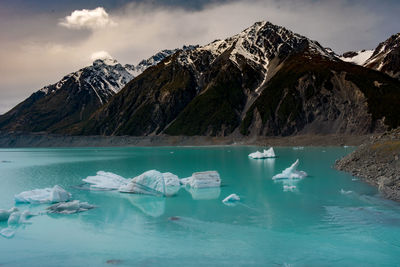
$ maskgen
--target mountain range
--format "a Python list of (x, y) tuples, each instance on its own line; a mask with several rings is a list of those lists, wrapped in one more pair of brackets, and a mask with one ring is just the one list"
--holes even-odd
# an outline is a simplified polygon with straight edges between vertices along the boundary
[(65, 76), (60, 82), (43, 88), (5, 114), (0, 117), (0, 131), (42, 132), (81, 135), (188, 135), (225, 136), (229, 135), (252, 136), (282, 136), (311, 133), (320, 134), (363, 134), (382, 131), (400, 126), (400, 114), (398, 106), (400, 102), (400, 65), (399, 54), (400, 34), (392, 36), (373, 51), (347, 52), (340, 56), (329, 49), (323, 47), (317, 42), (279, 26), (264, 21), (256, 23), (238, 34), (224, 40), (217, 40), (204, 46), (191, 46), (180, 49), (163, 51), (137, 65), (122, 65), (112, 59), (97, 60), (90, 66)]

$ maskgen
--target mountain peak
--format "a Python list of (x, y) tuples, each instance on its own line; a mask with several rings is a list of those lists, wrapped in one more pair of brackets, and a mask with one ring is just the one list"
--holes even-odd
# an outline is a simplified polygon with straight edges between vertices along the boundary
[(100, 59), (96, 59), (93, 63), (93, 66), (100, 65), (104, 65), (113, 66), (119, 64), (118, 61), (112, 58), (104, 58)]

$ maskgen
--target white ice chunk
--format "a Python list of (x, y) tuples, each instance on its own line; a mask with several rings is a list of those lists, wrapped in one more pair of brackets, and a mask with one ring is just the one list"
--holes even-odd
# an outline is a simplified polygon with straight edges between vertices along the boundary
[(221, 201), (226, 205), (231, 206), (232, 206), (236, 204), (236, 203), (240, 201), (240, 197), (236, 194), (232, 194), (230, 195)]
[(279, 179), (301, 179), (307, 176), (307, 173), (303, 171), (298, 171), (297, 168), (299, 164), (299, 160), (297, 159), (291, 166), (283, 171), (283, 172), (272, 177), (272, 179), (276, 180)]
[(15, 230), (12, 228), (9, 227), (5, 228), (1, 230), (0, 231), (0, 235), (6, 238), (12, 238), (15, 234)]
[(128, 184), (129, 180), (124, 178), (123, 177), (116, 174), (110, 172), (98, 171), (96, 176), (88, 176), (87, 178), (83, 179), (83, 181), (89, 184), (91, 189), (100, 189), (113, 190), (117, 190), (122, 186), (124, 186)]
[(0, 209), (0, 222), (3, 221), (8, 221), (9, 216), (14, 212), (18, 211), (18, 209), (14, 207), (8, 210), (6, 210)]
[(71, 194), (63, 189), (63, 188), (57, 185), (52, 188), (39, 189), (35, 189), (30, 191), (25, 191), (19, 194), (15, 195), (15, 202), (20, 203), (50, 203), (65, 202), (70, 200), (71, 198)]
[(127, 184), (122, 186), (118, 189), (120, 192), (141, 194), (160, 195), (170, 196), (176, 194), (180, 188), (180, 184), (178, 176), (171, 173), (162, 173), (158, 171), (154, 170), (150, 170), (130, 180)]
[(193, 173), (191, 177), (181, 179), (180, 182), (182, 185), (186, 185), (191, 187), (194, 188), (203, 188), (216, 187), (220, 187), (221, 181), (219, 174), (217, 171), (207, 171), (203, 172), (199, 172)]
[(354, 192), (350, 190), (348, 191), (347, 191), (343, 189), (342, 190), (341, 188), (340, 193), (345, 195), (353, 193)]
[(267, 150), (264, 149), (263, 152), (256, 151), (256, 152), (249, 154), (249, 157), (255, 159), (273, 158), (277, 157), (276, 156), (273, 148), (272, 147)]
[(90, 209), (92, 209), (96, 207), (86, 202), (81, 202), (78, 200), (73, 200), (75, 201), (67, 202), (63, 202), (55, 204), (47, 208), (48, 212), (51, 213), (70, 214), (86, 211)]
[(304, 150), (304, 147), (302, 146), (296, 146), (298, 147), (293, 147), (293, 150)]

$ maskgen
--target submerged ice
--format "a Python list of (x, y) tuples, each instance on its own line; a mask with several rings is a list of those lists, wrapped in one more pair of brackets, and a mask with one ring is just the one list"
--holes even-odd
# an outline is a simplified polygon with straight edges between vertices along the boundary
[(272, 147), (267, 150), (264, 149), (263, 152), (257, 151), (248, 155), (250, 158), (255, 159), (273, 158), (277, 157), (276, 156), (273, 148)]
[(297, 159), (291, 166), (287, 168), (281, 173), (276, 175), (271, 178), (275, 180), (282, 179), (301, 179), (305, 177), (307, 177), (307, 173), (303, 171), (298, 171), (297, 168), (299, 164), (299, 160)]
[(22, 224), (26, 224), (29, 223), (28, 219), (36, 215), (34, 214), (27, 210), (21, 212), (16, 208), (12, 208), (9, 210), (0, 210), (0, 215), (1, 219), (0, 221), (7, 221), (8, 227), (0, 230), (0, 236), (2, 236), (6, 238), (12, 238), (15, 234), (16, 229)]
[(73, 200), (75, 201), (67, 202), (63, 202), (55, 204), (47, 208), (49, 214), (50, 213), (70, 214), (86, 211), (95, 208), (95, 206), (90, 204), (86, 202), (81, 202), (78, 200)]
[(0, 222), (4, 221), (8, 221), (9, 218), (11, 214), (18, 211), (19, 210), (15, 207), (12, 208), (8, 210), (0, 209)]
[(33, 203), (37, 204), (46, 203), (50, 203), (65, 202), (70, 200), (71, 198), (71, 194), (63, 189), (61, 186), (56, 185), (53, 188), (35, 189), (34, 190), (21, 192), (21, 193), (14, 196), (15, 202), (18, 203)]

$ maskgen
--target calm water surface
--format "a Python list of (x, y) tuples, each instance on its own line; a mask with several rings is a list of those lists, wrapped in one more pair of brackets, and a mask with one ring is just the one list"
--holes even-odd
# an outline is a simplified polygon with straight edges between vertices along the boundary
[[(300, 151), (289, 148), (276, 148), (277, 160), (251, 160), (247, 155), (260, 147), (206, 147), (200, 148), (164, 147), (160, 148), (82, 148), (60, 149), (0, 149), (0, 209), (8, 209), (14, 206), (13, 195), (23, 191), (60, 185), (73, 194), (73, 198), (95, 204), (98, 208), (83, 213), (71, 215), (40, 215), (31, 219), (31, 224), (20, 226), (12, 239), (0, 238), (0, 266), (108, 266), (112, 263), (127, 266), (287, 266), (399, 266), (400, 254), (400, 204), (381, 199), (376, 189), (331, 168), (336, 159), (350, 152), (353, 148), (306, 148)], [(195, 171), (218, 170), (222, 179), (221, 189), (189, 191), (182, 188), (176, 196), (168, 198), (125, 194), (114, 192), (85, 191), (77, 188), (82, 179), (100, 170), (112, 172), (128, 178), (151, 169), (173, 173), (182, 178), (189, 176)], [(310, 176), (297, 183), (293, 192), (283, 190), (283, 182), (275, 182), (270, 178), (292, 164), (297, 158), (301, 159), (299, 169), (307, 172)], [(238, 194), (242, 200), (236, 207), (226, 206), (220, 201), (232, 193)], [(20, 210), (43, 211), (48, 205), (25, 205), (17, 205)], [(6, 223), (0, 223), (0, 229), (7, 227)]]

